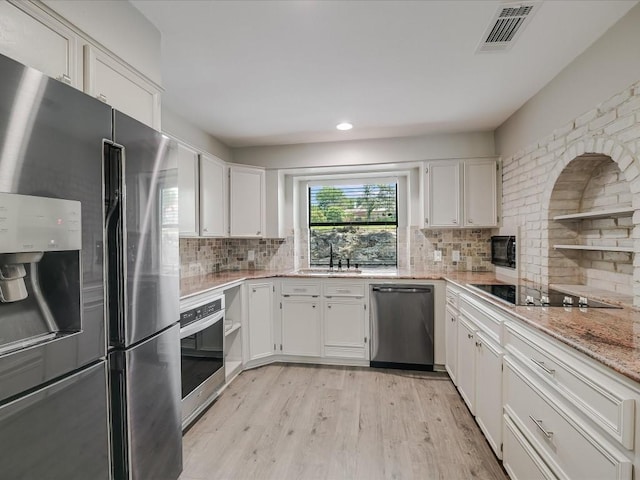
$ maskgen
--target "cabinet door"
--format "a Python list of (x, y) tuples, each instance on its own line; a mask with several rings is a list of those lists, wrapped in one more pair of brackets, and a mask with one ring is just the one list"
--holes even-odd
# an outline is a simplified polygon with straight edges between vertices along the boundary
[(273, 331), (273, 284), (270, 282), (257, 284), (247, 284), (248, 306), (248, 360), (254, 360), (272, 355), (274, 350)]
[(265, 170), (253, 168), (230, 166), (230, 235), (244, 237), (260, 237), (264, 235), (265, 202)]
[(457, 367), (457, 359), (458, 325), (457, 313), (453, 310), (446, 307), (445, 324), (445, 367), (451, 378), (453, 383), (457, 385), (456, 375)]
[(497, 162), (492, 159), (488, 160), (469, 160), (464, 162), (464, 225), (470, 227), (488, 227), (497, 225)]
[(101, 100), (118, 110), (155, 129), (160, 130), (160, 96), (159, 89), (132, 70), (117, 61), (112, 57), (92, 46), (84, 45), (84, 92)]
[(463, 399), (469, 408), (471, 413), (475, 415), (475, 331), (473, 325), (460, 316), (458, 320), (457, 353), (457, 387)]
[(194, 150), (182, 144), (177, 144), (178, 168), (179, 208), (179, 232), (181, 236), (197, 236), (199, 232), (199, 227), (198, 216), (199, 212), (198, 203), (198, 153)]
[(456, 161), (452, 162), (431, 162), (427, 164), (425, 196), (425, 227), (458, 227), (461, 225), (460, 218), (460, 163)]
[(28, 66), (32, 67), (51, 77), (61, 80), (77, 88), (81, 88), (82, 84), (77, 53), (78, 45), (78, 37), (69, 29), (32, 4), (25, 2), (15, 4), (4, 1), (0, 3), (0, 53)]
[(285, 298), (282, 302), (282, 352), (289, 355), (308, 356), (321, 356), (320, 308), (317, 299), (291, 298)]
[(364, 305), (363, 301), (330, 301), (325, 304), (324, 313), (324, 352), (326, 357), (342, 357), (368, 359), (366, 320)]
[(502, 349), (481, 333), (477, 331), (475, 344), (476, 374), (476, 384), (480, 387), (476, 389), (475, 401), (476, 419), (486, 438), (498, 458), (502, 458), (500, 447), (502, 442), (503, 414), (502, 383), (502, 360), (503, 354)]
[(200, 179), (199, 183), (200, 191), (200, 236), (223, 237), (227, 235), (227, 169), (225, 163), (218, 159), (205, 155), (200, 155)]

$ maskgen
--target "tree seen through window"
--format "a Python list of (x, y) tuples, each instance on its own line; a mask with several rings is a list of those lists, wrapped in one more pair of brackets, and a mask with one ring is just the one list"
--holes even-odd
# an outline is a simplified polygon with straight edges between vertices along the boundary
[(352, 265), (375, 266), (397, 266), (397, 183), (392, 183), (319, 186), (309, 186), (310, 266), (328, 266), (331, 247), (333, 247), (335, 266), (341, 258), (344, 267), (348, 258)]

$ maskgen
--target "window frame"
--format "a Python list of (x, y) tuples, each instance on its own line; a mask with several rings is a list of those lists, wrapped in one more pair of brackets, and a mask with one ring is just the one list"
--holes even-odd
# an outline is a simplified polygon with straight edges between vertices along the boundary
[[(399, 195), (400, 185), (400, 180), (396, 177), (352, 177), (347, 179), (341, 179), (310, 181), (306, 183), (307, 223), (308, 233), (309, 231), (308, 258), (309, 266), (326, 266), (322, 263), (313, 263), (311, 255), (310, 240), (311, 242), (311, 232), (313, 227), (331, 227), (362, 226), (366, 227), (371, 226), (391, 226), (395, 227), (395, 264), (364, 263), (358, 262), (359, 265), (384, 268), (393, 267), (397, 268), (399, 263), (399, 258), (398, 231), (400, 227)], [(311, 210), (312, 206), (311, 197), (311, 189), (314, 187), (321, 187), (325, 186), (338, 187), (342, 185), (378, 185), (381, 184), (395, 184), (395, 221), (376, 221), (364, 222), (360, 221), (356, 222), (352, 221), (346, 222), (324, 222), (320, 223), (311, 221)]]

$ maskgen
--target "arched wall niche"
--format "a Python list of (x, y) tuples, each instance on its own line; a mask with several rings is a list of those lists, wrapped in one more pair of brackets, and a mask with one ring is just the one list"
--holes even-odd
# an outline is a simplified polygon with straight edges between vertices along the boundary
[[(534, 280), (544, 284), (561, 285), (585, 285), (615, 294), (607, 297), (640, 306), (640, 262), (634, 259), (634, 252), (640, 249), (640, 162), (634, 152), (611, 138), (595, 136), (587, 139), (580, 139), (568, 145), (549, 167), (539, 196), (541, 247)], [(584, 220), (573, 225), (569, 222), (553, 220), (557, 215), (596, 210), (606, 210), (611, 207), (627, 207), (630, 211), (624, 215), (606, 218), (601, 222), (593, 220)], [(587, 244), (599, 242), (625, 248), (626, 252), (586, 253), (554, 248), (559, 244), (577, 244), (583, 241)], [(525, 269), (522, 278), (529, 278), (531, 273)], [(527, 227), (525, 237), (533, 233)]]

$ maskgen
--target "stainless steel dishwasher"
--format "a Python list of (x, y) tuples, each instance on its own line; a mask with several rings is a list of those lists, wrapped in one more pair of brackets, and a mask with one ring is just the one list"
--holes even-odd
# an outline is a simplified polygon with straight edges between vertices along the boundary
[(434, 363), (434, 285), (413, 285), (371, 285), (371, 323), (370, 366), (375, 367), (411, 369), (432, 371)]

